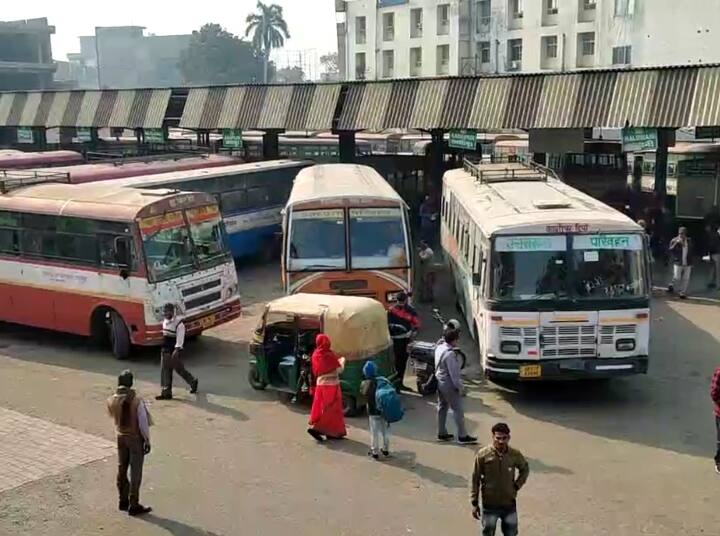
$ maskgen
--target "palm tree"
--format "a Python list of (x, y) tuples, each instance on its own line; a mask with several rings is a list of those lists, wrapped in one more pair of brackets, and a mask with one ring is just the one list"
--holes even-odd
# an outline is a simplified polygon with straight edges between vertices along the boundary
[(283, 17), (283, 8), (276, 4), (266, 5), (262, 1), (258, 1), (257, 6), (257, 12), (249, 15), (246, 19), (247, 26), (245, 35), (247, 38), (252, 32), (252, 42), (255, 49), (261, 53), (263, 58), (264, 72), (263, 81), (267, 84), (269, 57), (270, 53), (273, 48), (281, 48), (284, 44), (285, 40), (290, 37), (288, 30), (287, 24)]

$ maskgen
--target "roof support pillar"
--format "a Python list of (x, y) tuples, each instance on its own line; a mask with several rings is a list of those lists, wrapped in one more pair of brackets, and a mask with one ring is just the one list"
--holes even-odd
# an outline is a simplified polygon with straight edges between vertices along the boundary
[(263, 136), (263, 159), (268, 160), (279, 159), (279, 134), (283, 131), (278, 129), (265, 130)]
[(342, 163), (354, 163), (356, 155), (356, 146), (355, 131), (338, 131), (339, 140), (339, 161)]
[(655, 167), (655, 194), (664, 200), (667, 193), (667, 173), (668, 147), (674, 144), (674, 129), (660, 128), (657, 131), (657, 145)]
[(444, 171), (444, 130), (440, 129), (435, 129), (431, 131), (432, 142), (429, 147), (430, 159), (430, 169), (429, 184), (426, 179), (424, 186), (425, 194), (431, 190), (439, 192), (441, 190), (442, 178)]

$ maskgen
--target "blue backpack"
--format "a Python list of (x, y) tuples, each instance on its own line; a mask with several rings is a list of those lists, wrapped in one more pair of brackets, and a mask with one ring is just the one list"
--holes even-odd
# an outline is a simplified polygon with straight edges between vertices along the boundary
[(386, 378), (378, 377), (375, 395), (377, 407), (384, 419), (389, 423), (394, 423), (399, 421), (404, 417), (404, 412), (400, 398), (394, 387)]

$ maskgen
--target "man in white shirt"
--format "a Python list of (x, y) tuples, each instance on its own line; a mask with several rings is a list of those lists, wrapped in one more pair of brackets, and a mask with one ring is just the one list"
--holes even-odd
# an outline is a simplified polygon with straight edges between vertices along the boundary
[(673, 262), (673, 277), (667, 291), (671, 293), (678, 291), (681, 299), (685, 299), (692, 271), (692, 267), (694, 259), (694, 249), (692, 241), (688, 236), (686, 227), (680, 227), (678, 231), (678, 236), (672, 239), (669, 245), (670, 252)]
[(169, 303), (164, 306), (163, 335), (163, 340), (161, 354), (161, 382), (162, 390), (160, 395), (156, 396), (156, 400), (167, 400), (172, 399), (172, 391), (173, 371), (177, 372), (190, 386), (190, 393), (196, 393), (198, 388), (198, 380), (185, 368), (180, 355), (184, 344), (186, 328), (183, 321), (175, 313), (175, 306)]
[(421, 240), (419, 246), (418, 254), (419, 262), (420, 292), (420, 301), (425, 302), (432, 302), (434, 299), (434, 284), (435, 280), (434, 261), (434, 253), (426, 241)]

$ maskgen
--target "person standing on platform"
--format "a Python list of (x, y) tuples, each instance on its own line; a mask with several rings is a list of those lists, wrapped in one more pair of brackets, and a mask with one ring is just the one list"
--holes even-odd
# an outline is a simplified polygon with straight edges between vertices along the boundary
[(388, 310), (388, 324), (401, 326), (404, 332), (393, 334), (391, 329), (391, 335), (393, 342), (395, 361), (395, 366), (399, 379), (398, 390), (409, 391), (411, 390), (404, 385), (404, 379), (408, 358), (408, 346), (412, 336), (420, 329), (420, 320), (417, 312), (408, 302), (408, 295), (404, 292), (399, 292), (396, 298), (396, 304)]
[(678, 291), (681, 300), (686, 298), (692, 270), (692, 265), (694, 258), (694, 249), (692, 240), (687, 236), (687, 227), (680, 227), (678, 231), (678, 235), (670, 241), (669, 248), (673, 264), (673, 277), (668, 289), (669, 294)]
[(182, 319), (177, 315), (174, 304), (169, 303), (164, 306), (163, 339), (161, 354), (161, 394), (156, 396), (156, 400), (169, 400), (173, 398), (172, 392), (173, 372), (177, 372), (190, 386), (190, 393), (197, 393), (198, 387), (198, 380), (185, 367), (182, 361), (181, 355), (185, 341), (186, 327)]

